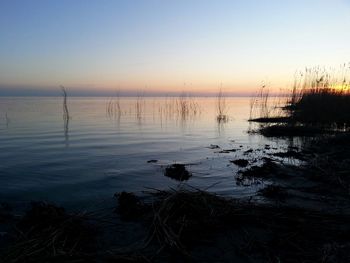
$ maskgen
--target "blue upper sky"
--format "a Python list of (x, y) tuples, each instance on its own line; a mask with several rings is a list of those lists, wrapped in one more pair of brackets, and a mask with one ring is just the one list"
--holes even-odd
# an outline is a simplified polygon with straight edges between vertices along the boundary
[(317, 65), (334, 66), (350, 61), (350, 1), (332, 0), (275, 1), (271, 0), (214, 1), (206, 0), (156, 0), (95, 1), (41, 0), (0, 0), (0, 94), (24, 94), (28, 93), (45, 94), (62, 84), (76, 91), (94, 94), (116, 89), (127, 90), (146, 90), (163, 93), (185, 89), (197, 92), (209, 92), (217, 88), (220, 83), (230, 92), (245, 93), (258, 87), (263, 80), (273, 87), (286, 87), (296, 69)]

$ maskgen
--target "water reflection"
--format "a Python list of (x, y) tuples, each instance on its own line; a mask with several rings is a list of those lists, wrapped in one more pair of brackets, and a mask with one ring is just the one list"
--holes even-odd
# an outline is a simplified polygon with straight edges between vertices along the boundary
[(64, 116), (63, 115), (64, 125), (64, 131), (65, 145), (68, 146), (69, 146), (69, 118), (68, 118)]
[(5, 118), (6, 128), (10, 127), (9, 126), (10, 120), (8, 116), (8, 115), (7, 111), (5, 114)]
[[(53, 98), (0, 98), (0, 111), (5, 112), (9, 109), (8, 122), (12, 132), (0, 130), (0, 159), (4, 160), (0, 166), (0, 174), (10, 171), (15, 175), (0, 179), (0, 190), (13, 189), (20, 191), (38, 187), (47, 195), (54, 195), (56, 191), (46, 190), (56, 186), (58, 199), (70, 198), (60, 194), (60, 190), (72, 195), (90, 196), (94, 194), (103, 196), (119, 190), (144, 190), (144, 187), (167, 187), (176, 182), (164, 176), (161, 166), (177, 163), (195, 164), (188, 167), (189, 171), (195, 175), (191, 179), (192, 185), (204, 188), (219, 181), (223, 182), (212, 190), (219, 191), (231, 191), (235, 186), (232, 174), (237, 168), (229, 164), (229, 159), (243, 154), (243, 150), (255, 147), (266, 139), (247, 135), (249, 108), (249, 101), (245, 98), (226, 98), (227, 110), (226, 114), (231, 117), (229, 122), (217, 121), (217, 98), (195, 98), (188, 96), (161, 98), (134, 97), (130, 98), (114, 97), (110, 99), (100, 98), (68, 98), (62, 90), (63, 97)], [(211, 145), (218, 145), (222, 149), (229, 149), (223, 154), (218, 150), (206, 148)], [(147, 163), (147, 160), (158, 159), (158, 163)], [(110, 123), (118, 123), (118, 132), (115, 132), (115, 126)], [(234, 152), (228, 150), (239, 149), (241, 144), (243, 148)], [(67, 185), (72, 185), (71, 191), (67, 190)], [(9, 118), (17, 120), (10, 123)]]
[(107, 100), (106, 105), (106, 116), (108, 120), (113, 121), (116, 123), (117, 127), (119, 127), (120, 126), (121, 116), (123, 114), (122, 109), (120, 103), (120, 99), (118, 95), (116, 98), (111, 98)]
[(70, 118), (67, 103), (67, 94), (66, 90), (62, 85), (61, 87), (63, 98), (63, 113), (64, 129), (65, 145), (68, 146), (69, 146), (69, 120)]
[(227, 115), (225, 119), (217, 119), (217, 128), (218, 136), (220, 136), (220, 137), (224, 135), (225, 129), (225, 127), (228, 122), (229, 121)]
[(143, 125), (142, 124), (143, 117), (145, 113), (146, 103), (144, 96), (145, 95), (139, 95), (136, 97), (135, 106), (135, 115), (138, 127), (139, 126)]

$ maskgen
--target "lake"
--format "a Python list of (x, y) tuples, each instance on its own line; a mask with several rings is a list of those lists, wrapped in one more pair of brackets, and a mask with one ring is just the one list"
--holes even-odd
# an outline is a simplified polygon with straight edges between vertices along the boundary
[[(185, 183), (196, 188), (207, 189), (221, 194), (236, 196), (250, 195), (262, 186), (255, 184), (249, 187), (237, 185), (235, 175), (240, 168), (229, 161), (244, 156), (243, 152), (250, 149), (261, 149), (267, 144), (274, 148), (282, 148), (287, 144), (282, 140), (271, 140), (258, 135), (249, 135), (249, 98), (226, 98), (226, 113), (229, 118), (225, 121), (217, 122), (217, 98), (152, 98), (146, 97), (109, 99), (97, 97), (68, 97), (69, 121), (63, 119), (63, 99), (59, 97), (1, 97), (0, 102), (0, 197), (1, 201), (21, 202), (31, 200), (47, 200), (64, 204), (83, 203), (110, 198), (115, 192), (124, 191), (140, 192), (150, 188), (164, 189), (177, 186), (179, 182), (164, 176), (165, 166), (175, 163), (184, 163), (193, 176)], [(218, 153), (223, 149), (236, 149), (236, 152)], [(221, 149), (213, 149), (216, 144)], [(150, 159), (158, 162), (149, 163)]]

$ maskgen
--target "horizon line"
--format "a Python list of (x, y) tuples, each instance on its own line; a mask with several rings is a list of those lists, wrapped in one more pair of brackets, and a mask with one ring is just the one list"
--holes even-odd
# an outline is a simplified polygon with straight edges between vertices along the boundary
[[(203, 91), (205, 92), (197, 91), (170, 91), (166, 92), (148, 91), (139, 91), (133, 90), (127, 91), (123, 90), (111, 91), (103, 90), (105, 91), (84, 90), (68, 89), (67, 93), (69, 97), (177, 97), (181, 96), (198, 97), (216, 97), (219, 92), (217, 91)], [(0, 88), (0, 97), (61, 97), (61, 90), (50, 90), (28, 89), (18, 89)], [(250, 97), (255, 95), (259, 89), (250, 92), (230, 91), (223, 91), (224, 97)], [(270, 96), (284, 96), (288, 94), (288, 92), (276, 91), (270, 91)]]

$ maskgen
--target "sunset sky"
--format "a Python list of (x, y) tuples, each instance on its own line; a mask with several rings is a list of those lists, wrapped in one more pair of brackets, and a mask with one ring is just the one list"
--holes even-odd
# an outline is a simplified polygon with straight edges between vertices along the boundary
[(0, 0), (0, 95), (56, 95), (59, 85), (65, 85), (75, 95), (103, 95), (118, 89), (127, 94), (141, 91), (159, 95), (180, 92), (184, 90), (203, 95), (216, 91), (221, 83), (227, 93), (240, 95), (249, 94), (264, 82), (274, 89), (286, 88), (293, 79), (294, 72), (307, 66), (337, 66), (342, 63), (350, 61), (350, 1), (346, 0), (294, 0), (290, 1), (246, 0), (239, 1), (203, 0), (148, 0), (100, 1), (70, 0)]

